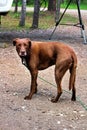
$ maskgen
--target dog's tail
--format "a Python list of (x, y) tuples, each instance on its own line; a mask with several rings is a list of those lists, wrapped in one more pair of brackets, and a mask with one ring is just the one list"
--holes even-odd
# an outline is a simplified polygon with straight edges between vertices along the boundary
[(73, 61), (72, 66), (70, 68), (70, 73), (69, 86), (69, 90), (73, 89), (73, 87), (75, 87), (76, 72), (77, 62), (77, 57), (74, 52), (72, 56)]

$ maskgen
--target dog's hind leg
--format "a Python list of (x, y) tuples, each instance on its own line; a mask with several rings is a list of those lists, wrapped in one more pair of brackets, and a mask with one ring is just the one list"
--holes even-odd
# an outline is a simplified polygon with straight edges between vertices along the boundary
[(70, 75), (69, 86), (69, 90), (72, 89), (72, 96), (71, 100), (74, 101), (76, 100), (76, 90), (75, 85), (76, 73), (76, 67), (72, 66), (70, 69)]
[(55, 79), (57, 86), (57, 96), (50, 101), (54, 102), (57, 102), (59, 99), (62, 93), (62, 86), (61, 85), (62, 79), (64, 75), (69, 68), (71, 64), (71, 60), (69, 59), (67, 59), (61, 62), (57, 61), (60, 62), (56, 64), (55, 69)]
[[(56, 79), (57, 87), (57, 96), (51, 99), (51, 102), (56, 103), (59, 99), (62, 93), (61, 80), (60, 79)], [(57, 81), (58, 81), (58, 82), (57, 83)]]
[(62, 93), (62, 89), (61, 85), (62, 75), (60, 74), (60, 70), (58, 68), (58, 71), (55, 67), (55, 79), (57, 86), (57, 95), (54, 99), (53, 97), (51, 101), (55, 103), (58, 101)]

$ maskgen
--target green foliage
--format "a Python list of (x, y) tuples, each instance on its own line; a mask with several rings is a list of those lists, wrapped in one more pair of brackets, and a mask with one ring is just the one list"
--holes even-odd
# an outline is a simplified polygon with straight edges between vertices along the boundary
[[(80, 0), (80, 8), (86, 10), (87, 10), (87, 0)], [(72, 0), (71, 5), (70, 3), (69, 9), (77, 9), (76, 2), (76, 0)], [(27, 6), (30, 6), (28, 7), (33, 6), (34, 8), (34, 0), (27, 0)], [(62, 8), (65, 8), (67, 4), (69, 1), (70, 0), (61, 0), (63, 1), (61, 5)], [(40, 0), (41, 4), (42, 3), (41, 7), (42, 5), (44, 8), (45, 4), (46, 4), (47, 7), (48, 5), (48, 0), (46, 0), (46, 3), (45, 2), (44, 0)], [(18, 6), (21, 6), (22, 5), (22, 1), (20, 0), (18, 2)], [(15, 6), (15, 2), (13, 2), (13, 6)]]
[[(87, 0), (80, 0), (80, 9), (87, 10)], [(69, 5), (69, 9), (77, 9), (76, 0), (72, 0), (71, 4)], [(64, 0), (64, 2), (62, 2), (61, 7), (61, 8), (65, 8), (67, 5), (69, 1), (70, 0)]]
[[(27, 6), (34, 6), (34, 0), (27, 0)], [(44, 6), (47, 2), (48, 4), (48, 0), (40, 0), (41, 6)], [(21, 6), (22, 4), (22, 0), (18, 0), (18, 6)], [(15, 0), (13, 3), (13, 6), (15, 6)]]

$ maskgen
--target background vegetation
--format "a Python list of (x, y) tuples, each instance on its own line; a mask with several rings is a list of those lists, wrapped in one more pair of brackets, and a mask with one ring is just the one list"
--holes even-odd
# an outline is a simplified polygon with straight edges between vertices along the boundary
[[(9, 12), (11, 13), (7, 13), (9, 14), (5, 16), (2, 16), (2, 22), (0, 31), (1, 30), (22, 30), (26, 29), (27, 30), (31, 29), (32, 21), (33, 12), (30, 12), (26, 14), (26, 17), (25, 26), (21, 27), (19, 25), (20, 14), (19, 12), (14, 14), (13, 12)], [(51, 13), (47, 11), (45, 12), (40, 12), (39, 23), (39, 28), (44, 29), (50, 28), (54, 26), (55, 26), (54, 13)], [(66, 14), (62, 20), (61, 23), (64, 24), (68, 22), (71, 23), (76, 23), (78, 20), (79, 19), (74, 17), (70, 15), (68, 15)]]
[[(19, 26), (20, 16), (21, 16), (21, 12), (18, 12), (18, 11), (14, 13), (14, 11), (9, 13), (5, 16), (1, 16), (1, 20), (0, 31), (5, 30), (27, 30), (31, 29), (32, 25), (33, 17), (33, 13), (35, 12), (26, 12), (25, 26)], [(39, 16), (39, 23), (38, 28), (45, 29), (50, 28), (54, 26), (55, 26), (55, 11), (40, 11)], [(66, 24), (67, 22), (71, 24), (73, 23), (73, 24), (77, 22), (78, 20), (79, 19), (70, 15), (65, 14), (63, 19), (62, 19), (61, 23)], [(87, 0), (80, 0), (80, 3), (81, 9), (87, 9)], [(48, 4), (49, 0), (41, 0), (40, 3), (41, 1), (41, 6), (48, 8)], [(77, 0), (72, 0), (72, 2), (69, 7), (71, 9), (77, 9), (77, 7), (75, 1)], [(34, 0), (27, 0), (27, 7), (34, 7)], [(67, 4), (70, 1), (68, 0), (62, 0), (61, 7), (61, 8), (65, 8)], [(17, 0), (18, 1), (18, 6), (22, 7), (20, 6), (22, 6), (22, 1), (20, 0), (19, 1)], [(15, 0), (13, 4), (13, 6), (15, 6), (15, 2), (16, 0)]]
[[(80, 0), (80, 8), (86, 10), (87, 10), (87, 0)], [(77, 8), (76, 4), (76, 0), (72, 0), (72, 1), (69, 7), (71, 9), (76, 9)], [(65, 8), (67, 4), (69, 1), (70, 0), (61, 0), (62, 2), (61, 3), (61, 7), (64, 8)], [(32, 7), (34, 6), (34, 0), (27, 0), (27, 6)], [(43, 5), (40, 5), (44, 7), (46, 3), (46, 7), (48, 7), (48, 4), (49, 0), (40, 0), (42, 4)], [(18, 6), (21, 6), (22, 5), (22, 1), (20, 0), (18, 0)], [(15, 0), (14, 0), (13, 5), (14, 7), (15, 3)]]

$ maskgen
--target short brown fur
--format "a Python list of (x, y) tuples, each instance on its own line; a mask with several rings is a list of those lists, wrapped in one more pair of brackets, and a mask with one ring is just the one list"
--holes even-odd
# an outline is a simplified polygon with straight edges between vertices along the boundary
[(71, 100), (75, 101), (76, 99), (76, 90), (75, 85), (76, 73), (77, 61), (77, 57), (74, 51), (68, 46), (62, 43), (58, 42), (43, 42), (31, 41), (30, 39), (26, 38), (20, 39), (18, 38), (13, 40), (13, 44), (16, 45), (16, 49), (18, 53), (19, 57), (20, 56), (22, 60), (22, 63), (25, 58), (26, 64), (26, 65), (30, 71), (31, 77), (31, 88), (28, 96), (25, 97), (25, 99), (31, 99), (33, 94), (37, 92), (37, 82), (38, 70), (42, 70), (48, 68), (50, 66), (55, 65), (55, 79), (57, 86), (57, 96), (50, 101), (54, 102), (57, 102), (59, 99), (62, 93), (62, 89), (61, 84), (62, 79), (67, 70), (71, 71), (70, 72), (69, 86), (69, 90), (73, 89), (72, 90), (72, 96)]

